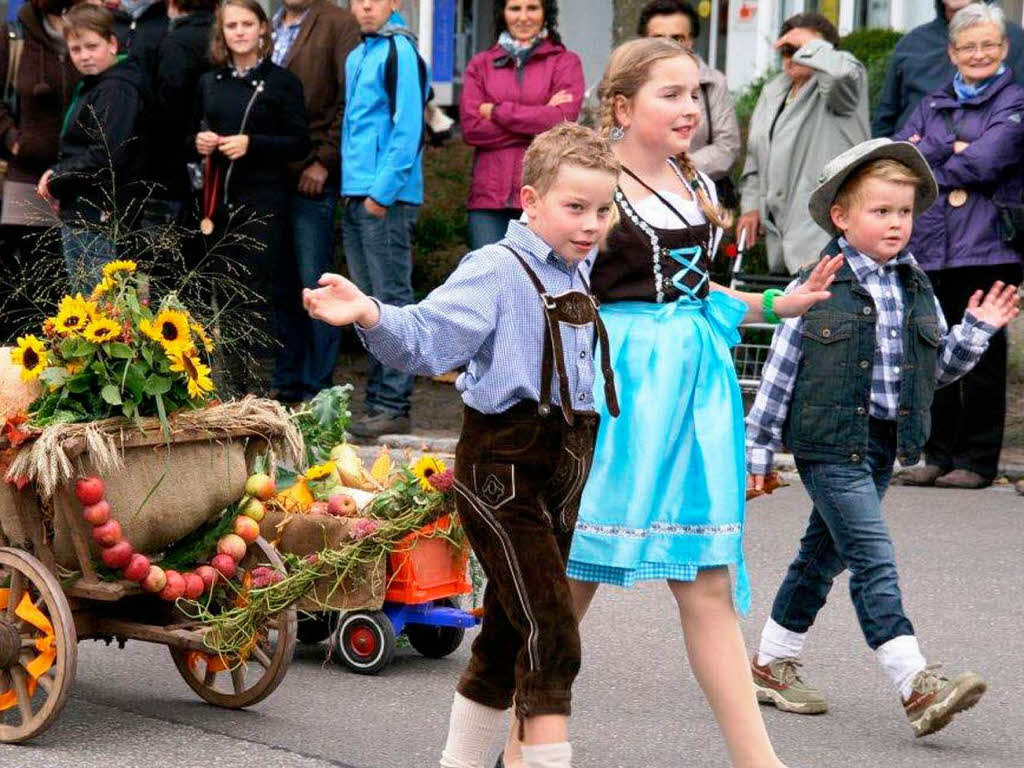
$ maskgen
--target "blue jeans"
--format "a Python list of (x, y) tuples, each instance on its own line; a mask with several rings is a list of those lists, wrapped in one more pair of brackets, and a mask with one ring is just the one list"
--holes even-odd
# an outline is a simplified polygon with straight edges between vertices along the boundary
[(848, 568), (850, 572), (849, 589), (861, 628), (872, 650), (898, 636), (915, 634), (913, 628), (903, 609), (895, 562), (894, 548), (882, 514), (881, 501), (891, 478), (896, 448), (895, 423), (871, 419), (868, 452), (860, 463), (836, 463), (798, 460), (797, 468), (814, 505), (797, 557), (791, 565), (773, 603), (772, 620), (791, 631), (806, 632), (825, 603), (835, 577)]
[(88, 294), (102, 278), (102, 269), (104, 265), (116, 259), (115, 244), (102, 233), (89, 229), (77, 220), (75, 226), (61, 225), (61, 238), (66, 269), (71, 287), (69, 292)]
[(505, 209), (477, 209), (468, 211), (469, 239), (471, 250), (476, 250), (490, 244), (496, 243), (505, 236), (509, 221), (520, 219), (522, 210), (507, 208)]
[(292, 262), (287, 263), (290, 271), (294, 265), (298, 272), (291, 276), (291, 289), (283, 295), (279, 316), (281, 322), (282, 346), (276, 362), (273, 385), (285, 398), (308, 399), (321, 390), (331, 386), (340, 343), (340, 328), (309, 318), (301, 304), (301, 288), (317, 288), (317, 281), (323, 273), (335, 271), (334, 239), (334, 218), (337, 202), (337, 189), (326, 189), (319, 196), (308, 197), (293, 191), (289, 207)]
[[(412, 264), (411, 244), (413, 227), (419, 211), (419, 206), (402, 203), (393, 203), (382, 220), (367, 212), (362, 198), (350, 198), (345, 209), (343, 243), (348, 269), (353, 280), (361, 290), (387, 304), (403, 306), (414, 302), (411, 282)], [(373, 409), (404, 413), (410, 411), (413, 380), (411, 375), (385, 366), (369, 353), (366, 404)]]

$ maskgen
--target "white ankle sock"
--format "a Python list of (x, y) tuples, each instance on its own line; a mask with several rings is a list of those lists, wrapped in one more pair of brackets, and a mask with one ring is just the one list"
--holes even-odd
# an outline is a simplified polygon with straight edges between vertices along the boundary
[(523, 760), (528, 768), (571, 768), (572, 760), (572, 750), (569, 742), (556, 743), (530, 746), (524, 745), (522, 749)]
[(763, 666), (779, 658), (797, 658), (801, 655), (807, 635), (807, 633), (800, 633), (788, 630), (769, 618), (766, 622), (762, 631), (757, 657), (757, 664)]
[(451, 711), (448, 736), (442, 755), (440, 763), (441, 768), (489, 768), (487, 762), (491, 746), (497, 736), (505, 732), (506, 724), (507, 710), (496, 709), (485, 706), (456, 693)]
[(911, 694), (913, 680), (917, 673), (923, 670), (926, 666), (926, 661), (921, 652), (916, 637), (912, 635), (905, 635), (896, 637), (877, 648), (875, 654), (877, 659), (904, 700)]

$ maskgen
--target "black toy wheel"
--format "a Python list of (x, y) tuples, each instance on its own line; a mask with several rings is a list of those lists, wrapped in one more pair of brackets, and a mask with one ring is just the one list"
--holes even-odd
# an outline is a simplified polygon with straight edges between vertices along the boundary
[[(464, 638), (465, 632), (464, 628), (458, 627), (439, 627), (420, 624), (408, 624), (405, 629), (405, 633), (412, 647), (426, 658), (442, 658), (454, 652), (461, 644)], [(459, 602), (454, 598), (445, 598), (434, 602), (437, 607), (460, 608)]]
[(359, 674), (374, 675), (378, 673), (390, 664), (394, 656), (397, 644), (394, 628), (384, 611), (355, 611), (343, 615), (331, 637), (332, 652), (351, 670)]
[(305, 644), (318, 644), (330, 637), (335, 614), (331, 612), (318, 612), (314, 613), (300, 613), (298, 620), (298, 641)]

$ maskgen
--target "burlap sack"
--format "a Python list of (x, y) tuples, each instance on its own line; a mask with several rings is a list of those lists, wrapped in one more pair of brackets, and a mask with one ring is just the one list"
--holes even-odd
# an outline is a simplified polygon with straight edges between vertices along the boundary
[(0, 346), (0, 427), (4, 424), (9, 417), (26, 411), (28, 406), (41, 394), (41, 387), (38, 381), (25, 382), (21, 380), (20, 375), (22, 368), (11, 361), (10, 347)]
[[(342, 518), (330, 515), (288, 514), (280, 510), (269, 509), (261, 524), (261, 533), (264, 538), (275, 543), (279, 551), (303, 557), (328, 549), (336, 549), (352, 539), (352, 527), (358, 518)], [(298, 605), (299, 610), (314, 611), (328, 609), (343, 611), (362, 610), (379, 610), (384, 603), (386, 563), (383, 559), (377, 566), (367, 566), (352, 578), (340, 584), (334, 579), (325, 577), (316, 582), (312, 594), (302, 599)]]
[[(163, 445), (126, 448), (124, 454), (124, 470), (112, 476), (103, 478), (113, 517), (121, 524), (124, 537), (131, 542), (136, 551), (147, 553), (157, 552), (195, 530), (243, 496), (247, 477), (244, 442), (198, 441)], [(61, 509), (69, 506), (73, 517), (85, 535), (89, 535), (88, 526), (80, 519), (81, 507), (70, 487), (54, 495), (55, 515), (55, 556), (59, 564), (77, 569), (77, 561)], [(83, 474), (94, 472), (86, 453)], [(93, 545), (93, 555), (98, 557), (99, 549)]]
[(0, 480), (0, 546), (9, 546), (21, 548), (26, 548), (28, 541), (28, 536), (24, 528), (23, 519), (31, 521), (39, 519), (37, 501), (34, 495), (29, 491), (17, 491), (15, 487)]

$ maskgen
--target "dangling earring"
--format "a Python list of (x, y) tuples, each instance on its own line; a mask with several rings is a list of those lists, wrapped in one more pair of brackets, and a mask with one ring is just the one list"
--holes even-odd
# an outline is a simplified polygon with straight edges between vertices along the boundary
[(625, 129), (618, 125), (616, 125), (611, 131), (609, 137), (611, 142), (616, 142), (622, 140), (625, 136)]

